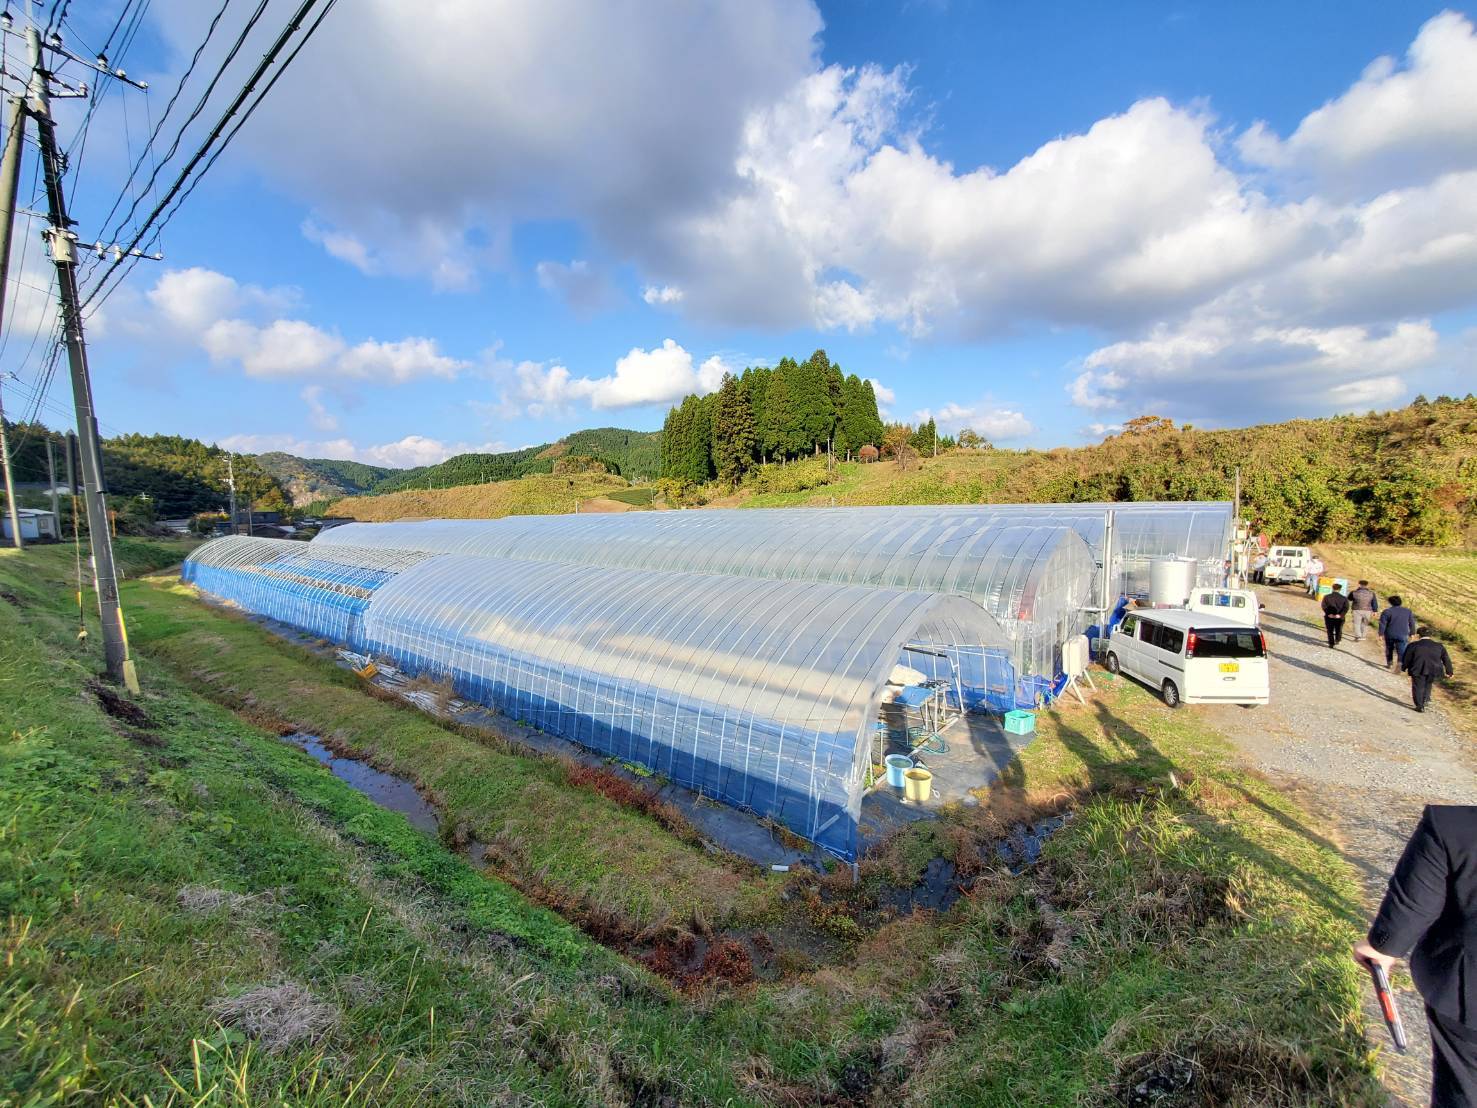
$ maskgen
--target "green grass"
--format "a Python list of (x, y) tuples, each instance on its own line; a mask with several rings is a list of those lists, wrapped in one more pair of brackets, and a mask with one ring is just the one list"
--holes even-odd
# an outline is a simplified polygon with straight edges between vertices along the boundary
[(157, 579), (124, 587), (133, 641), (140, 651), (165, 663), (199, 691), (249, 716), (315, 734), (387, 771), (414, 780), (443, 813), (443, 823), (492, 846), (506, 871), (530, 887), (536, 884), (554, 901), (613, 916), (635, 932), (671, 919), (688, 920), (698, 911), (719, 923), (761, 911), (771, 898), (766, 884), (665, 831), (649, 817), (623, 808), (605, 797), (567, 784), (563, 762), (515, 753), (505, 744), (448, 729), (415, 708), (366, 696), (360, 680), (327, 659), (313, 654), (232, 613), (202, 605), (188, 588)]
[[(1358, 1022), (1359, 976), (1344, 952), (1360, 923), (1351, 871), (1292, 801), (1233, 768), (1226, 745), (1193, 709), (1171, 713), (1129, 682), (1113, 682), (1087, 707), (1042, 713), (1038, 739), (978, 806), (913, 829), (865, 867), (859, 890), (843, 876), (792, 883), (799, 911), (849, 920), (861, 938), (841, 959), (740, 991), (680, 996), (340, 782), (246, 717), (328, 724), (424, 770), (449, 806), (519, 802), (499, 781), (462, 783), (513, 756), (370, 697), (336, 669), (165, 587), (138, 581), (126, 589), (151, 729), (109, 720), (84, 688), (97, 666), (97, 637), (75, 643), (64, 549), (0, 557), (0, 646), (0, 915), (6, 919), (0, 973), (0, 1103), (345, 1104), (524, 1102), (774, 1104), (885, 1102), (1040, 1106), (1107, 1102), (1124, 1083), (1180, 1055), (1198, 1067), (1201, 1102), (1346, 1105), (1379, 1102)], [(220, 1026), (221, 1002), (283, 981), (297, 984), (337, 1015), (319, 1039), (270, 1053), (238, 1026)], [(632, 813), (600, 807), (603, 824), (545, 832), (573, 860), (546, 859), (568, 881), (629, 870), (615, 849), (632, 830), (675, 859), (690, 849)], [(884, 921), (872, 900), (887, 869), (915, 870), (939, 852), (982, 877), (950, 914)], [(1072, 805), (1076, 817), (1049, 841), (1042, 863), (1015, 878), (981, 859), (981, 848), (1022, 813)], [(548, 824), (578, 816), (575, 803), (534, 770)], [(245, 898), (200, 911), (180, 903), (186, 886), (205, 886)], [(135, 574), (178, 556), (178, 547), (128, 550)], [(629, 884), (672, 889), (633, 869)]]
[[(35, 608), (0, 602), (0, 866), (0, 914), (5, 918), (0, 999), (0, 1103), (257, 1103), (338, 1104), (348, 1102), (419, 1104), (427, 1095), (479, 1104), (500, 1098), (595, 1104), (620, 1096), (614, 1058), (718, 1100), (736, 1092), (722, 1070), (699, 1064), (672, 1038), (686, 1022), (660, 991), (552, 913), (532, 906), (508, 886), (482, 877), (392, 813), (385, 812), (285, 744), (190, 694), (145, 657), (142, 707), (155, 726), (127, 727), (110, 720), (84, 691), (95, 661), (84, 649), (35, 633)], [(299, 984), (338, 1015), (326, 1037), (269, 1054), (211, 1017), (220, 1001), (281, 981)], [(179, 897), (191, 887), (208, 887), (240, 898), (211, 910), (188, 910)], [(11, 557), (0, 561), (0, 581), (16, 595), (37, 583)]]
[(653, 503), (656, 493), (655, 486), (645, 486), (626, 489), (617, 489), (604, 494), (605, 498), (613, 500), (640, 508), (650, 507)]

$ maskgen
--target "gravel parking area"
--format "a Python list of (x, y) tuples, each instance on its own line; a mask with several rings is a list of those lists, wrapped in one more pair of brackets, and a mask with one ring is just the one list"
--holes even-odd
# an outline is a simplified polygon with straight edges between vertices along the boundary
[[(1424, 715), (1412, 710), (1408, 679), (1383, 667), (1383, 647), (1372, 632), (1360, 643), (1346, 637), (1339, 649), (1328, 648), (1318, 606), (1297, 587), (1259, 589), (1266, 607), (1262, 615), (1271, 653), (1272, 704), (1256, 709), (1220, 707), (1206, 709), (1224, 732), (1240, 747), (1247, 762), (1277, 783), (1292, 789), (1325, 819), (1329, 835), (1361, 873), (1371, 916), (1406, 840), (1426, 803), (1477, 803), (1477, 764), (1471, 740), (1457, 731), (1443, 708), (1440, 688)], [(1404, 1058), (1393, 1053), (1371, 994), (1368, 1005), (1372, 1040), (1382, 1046), (1387, 1084), (1396, 1103), (1424, 1106), (1428, 1101), (1430, 1055), (1423, 1008), (1407, 978), (1398, 998), (1412, 1047)]]

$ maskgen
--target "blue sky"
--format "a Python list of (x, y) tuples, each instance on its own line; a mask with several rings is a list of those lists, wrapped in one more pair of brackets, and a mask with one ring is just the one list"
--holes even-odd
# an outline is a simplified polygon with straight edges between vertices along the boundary
[[(430, 462), (460, 450), (514, 448), (595, 424), (658, 428), (670, 400), (716, 384), (723, 371), (824, 347), (846, 370), (872, 378), (893, 417), (975, 427), (1004, 446), (1090, 442), (1143, 411), (1211, 427), (1393, 406), (1418, 393), (1469, 392), (1477, 336), (1477, 36), (1463, 11), (1422, 4), (1192, 5), (749, 0), (710, 4), (343, 0), (234, 145), (164, 230), (161, 262), (141, 262), (89, 322), (96, 392), (106, 429), (186, 433), (244, 450), (283, 449), (399, 465)], [(156, 0), (121, 65), (152, 83), (150, 94), (109, 92), (95, 113), (72, 204), (80, 235), (93, 239), (216, 6)], [(16, 263), (2, 368), (18, 374), (11, 411), (38, 389), (44, 347), (46, 262), (36, 244)], [(276, 0), (180, 148), (188, 154), (289, 9)], [(78, 10), (62, 33), (79, 54), (95, 49), (117, 20), (118, 3)], [(247, 15), (231, 5), (181, 102), (191, 104)], [(43, 417), (62, 424), (70, 398), (59, 375), (42, 404)], [(77, 130), (79, 104), (58, 105), (63, 140)]]

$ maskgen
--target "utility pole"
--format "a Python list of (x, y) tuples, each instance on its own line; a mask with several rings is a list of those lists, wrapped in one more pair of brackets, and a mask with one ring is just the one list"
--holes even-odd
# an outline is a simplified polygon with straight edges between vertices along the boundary
[[(24, 542), (21, 530), (14, 488), (2, 398), (0, 398), (0, 460), (3, 464), (4, 483), (13, 540), (17, 550), (24, 550)], [(3, 297), (3, 285), (0, 285), (0, 297)]]
[(44, 66), (40, 34), (32, 21), (25, 30), (31, 71), (27, 112), (36, 119), (51, 223), (46, 233), (58, 280), (62, 329), (67, 351), (73, 393), (95, 586), (98, 599), (106, 665), (109, 676), (136, 692), (138, 687), (135, 667), (129, 655), (120, 602), (104, 493), (101, 451), (77, 290), (75, 236), (71, 233), (62, 178), (61, 159), (50, 109), (49, 75)]
[[(18, 97), (6, 97), (7, 115), (3, 155), (0, 159), (0, 326), (4, 322), (3, 313), (15, 213), (21, 155), (26, 116)], [(3, 403), (0, 403), (0, 459), (3, 463), (6, 494), (14, 542), (17, 550), (24, 548), (12, 478), (9, 449), (4, 426)]]
[(229, 519), (229, 533), (233, 536), (237, 534), (237, 517), (236, 486), (234, 476), (234, 459), (233, 454), (228, 454)]
[(48, 432), (46, 438), (46, 453), (49, 497), (56, 530), (56, 537), (59, 541), (61, 534), (61, 529), (58, 499), (56, 488), (56, 472), (53, 445), (50, 432)]

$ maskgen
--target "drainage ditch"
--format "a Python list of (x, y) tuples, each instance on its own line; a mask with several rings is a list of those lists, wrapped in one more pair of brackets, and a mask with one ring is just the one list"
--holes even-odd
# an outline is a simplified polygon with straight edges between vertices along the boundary
[[(569, 915), (566, 905), (548, 904), (604, 945), (617, 950), (685, 989), (719, 981), (737, 985), (756, 980), (777, 980), (844, 957), (854, 933), (815, 922), (815, 905), (850, 904), (861, 890), (817, 891), (796, 885), (784, 897), (792, 908), (781, 923), (767, 928), (724, 928), (698, 934), (677, 929), (653, 938), (620, 933)], [(541, 890), (497, 868), (487, 845), (458, 833), (452, 841), (441, 833), (441, 815), (409, 779), (375, 768), (363, 760), (334, 752), (317, 736), (293, 730), (280, 738), (308, 754), (335, 776), (384, 809), (402, 814), (416, 828), (465, 858), (476, 867), (494, 872), (537, 902), (552, 900)], [(857, 931), (920, 911), (946, 912), (975, 885), (978, 875), (962, 876), (953, 861), (935, 856), (913, 885), (868, 882), (864, 894), (868, 904), (857, 912)], [(980, 846), (980, 859), (987, 865), (1002, 862), (1016, 875), (1036, 861), (1047, 838), (1071, 818), (1070, 812), (1029, 824), (1017, 823), (1006, 838)]]

